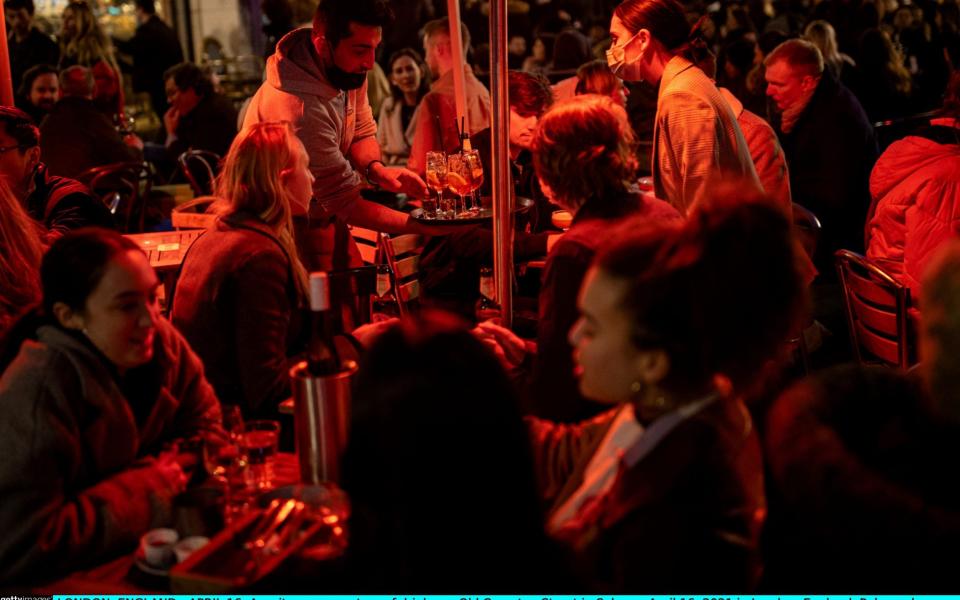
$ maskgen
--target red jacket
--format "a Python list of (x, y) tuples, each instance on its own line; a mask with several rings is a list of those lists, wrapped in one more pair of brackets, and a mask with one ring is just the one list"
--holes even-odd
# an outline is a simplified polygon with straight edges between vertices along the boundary
[(957, 234), (960, 223), (960, 146), (956, 143), (940, 143), (926, 137), (909, 136), (892, 144), (879, 158), (870, 176), (870, 190), (873, 201), (866, 229), (867, 256), (909, 287), (913, 297), (917, 298), (921, 276), (929, 258), (937, 247), (951, 236)]

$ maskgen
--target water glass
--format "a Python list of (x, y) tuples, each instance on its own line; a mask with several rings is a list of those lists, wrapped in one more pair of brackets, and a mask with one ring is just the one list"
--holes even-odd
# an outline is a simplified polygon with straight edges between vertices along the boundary
[(272, 489), (274, 482), (274, 464), (278, 448), (280, 425), (278, 421), (272, 420), (255, 420), (246, 422), (240, 435), (240, 451), (246, 465), (245, 477), (248, 490), (257, 491)]
[(203, 441), (203, 458), (205, 470), (212, 479), (217, 482), (223, 493), (224, 522), (229, 525), (235, 512), (240, 512), (243, 506), (243, 492), (246, 486), (246, 479), (245, 475), (246, 463), (240, 451), (239, 444), (239, 436), (235, 437), (229, 434), (225, 436), (219, 435), (209, 435)]

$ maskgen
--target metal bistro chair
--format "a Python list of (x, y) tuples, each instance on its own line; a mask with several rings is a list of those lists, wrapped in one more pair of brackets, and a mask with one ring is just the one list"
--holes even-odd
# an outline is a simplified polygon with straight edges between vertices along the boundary
[(419, 298), (419, 276), (420, 256), (423, 250), (423, 238), (415, 234), (406, 234), (395, 236), (358, 227), (351, 227), (351, 234), (359, 249), (362, 258), (365, 264), (374, 266), (386, 264), (390, 271), (390, 291), (395, 301), (399, 316), (407, 316), (412, 303)]
[(178, 156), (178, 161), (181, 171), (197, 197), (211, 195), (213, 191), (213, 184), (222, 157), (213, 152), (205, 150), (189, 150)]
[(846, 250), (838, 250), (835, 255), (846, 307), (849, 331), (857, 360), (862, 364), (874, 364), (878, 362), (884, 365), (906, 369), (915, 361), (915, 346), (912, 342), (908, 316), (909, 290), (873, 262), (859, 254)]
[(792, 203), (792, 215), (794, 232), (798, 239), (802, 247), (810, 259), (813, 260), (820, 235), (822, 227), (820, 221), (814, 213), (800, 204)]
[(138, 233), (144, 230), (148, 208), (146, 204), (153, 182), (153, 171), (148, 163), (136, 162), (122, 162), (91, 168), (80, 175), (77, 179), (88, 186), (93, 193), (102, 199), (114, 217), (118, 229), (124, 233)]
[(400, 315), (404, 317), (408, 315), (412, 303), (419, 299), (420, 287), (419, 281), (420, 257), (423, 250), (423, 240), (421, 236), (416, 234), (405, 234), (392, 237), (382, 233), (380, 237), (381, 252), (386, 263), (390, 268), (392, 290)]
[[(821, 223), (813, 212), (799, 204), (792, 203), (792, 221), (794, 234), (799, 244), (811, 262), (814, 258), (821, 230)], [(797, 336), (789, 340), (788, 344), (799, 353), (800, 363), (804, 373), (809, 373), (811, 368), (810, 357), (811, 348), (808, 342), (808, 332), (816, 331), (816, 335), (819, 335), (819, 326), (810, 314), (810, 318), (805, 321)], [(813, 343), (814, 351), (817, 345)]]

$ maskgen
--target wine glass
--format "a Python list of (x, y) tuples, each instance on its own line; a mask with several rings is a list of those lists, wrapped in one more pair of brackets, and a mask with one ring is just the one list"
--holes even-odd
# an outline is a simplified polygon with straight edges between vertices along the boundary
[(427, 187), (437, 192), (437, 200), (434, 206), (431, 198), (424, 198), (423, 203), (423, 213), (425, 218), (435, 218), (441, 216), (438, 212), (443, 199), (443, 190), (446, 184), (447, 162), (444, 152), (430, 151), (426, 153), (426, 167)]
[[(472, 192), (472, 175), (471, 170), (465, 158), (466, 153), (458, 153), (449, 156), (447, 166), (447, 185), (449, 189), (460, 197), (460, 205), (464, 207), (464, 215), (466, 211), (466, 205), (465, 195)], [(454, 211), (454, 217), (458, 216), (455, 204)]]
[(474, 214), (479, 213), (481, 206), (480, 197), (476, 193), (482, 186), (484, 179), (484, 173), (479, 151), (475, 150), (463, 151), (463, 155), (471, 176), (469, 180), (471, 185), (470, 195), (472, 200), (472, 207), (468, 210)]

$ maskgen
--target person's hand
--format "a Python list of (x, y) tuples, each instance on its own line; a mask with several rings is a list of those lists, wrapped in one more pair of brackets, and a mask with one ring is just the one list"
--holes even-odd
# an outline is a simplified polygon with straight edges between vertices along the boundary
[(189, 478), (183, 467), (180, 463), (181, 456), (175, 447), (160, 453), (156, 459), (155, 466), (167, 482), (169, 482), (174, 491), (178, 493), (186, 489)]
[(353, 330), (352, 334), (365, 348), (369, 349), (379, 336), (399, 322), (399, 318), (389, 318), (362, 325)]
[(414, 172), (402, 167), (388, 167), (378, 163), (372, 170), (373, 179), (385, 190), (396, 193), (401, 192), (413, 197), (423, 197), (428, 193), (425, 182)]
[(164, 115), (163, 120), (168, 135), (173, 135), (178, 127), (180, 116), (179, 111), (174, 107), (170, 107)]
[(144, 147), (144, 144), (141, 138), (135, 134), (127, 134), (123, 139), (124, 143), (128, 146), (142, 151)]
[(526, 342), (510, 330), (492, 321), (480, 322), (471, 332), (497, 355), (508, 369), (516, 368), (523, 363), (527, 354)]

